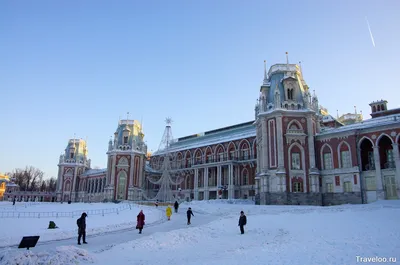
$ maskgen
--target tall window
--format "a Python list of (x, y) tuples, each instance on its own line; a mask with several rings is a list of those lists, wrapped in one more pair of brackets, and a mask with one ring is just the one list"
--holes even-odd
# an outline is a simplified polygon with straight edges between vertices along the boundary
[(300, 153), (292, 153), (291, 156), (292, 164), (291, 162), (292, 166), (291, 169), (297, 170), (301, 169), (300, 162)]
[(387, 161), (387, 165), (385, 165), (385, 168), (394, 168), (395, 166), (393, 154), (393, 150), (391, 149), (387, 150), (386, 151)]
[(249, 158), (249, 152), (247, 148), (246, 150), (244, 150), (242, 151), (242, 155), (244, 160), (248, 160)]
[(224, 153), (222, 152), (220, 153), (219, 154), (219, 161), (223, 161), (224, 159)]
[(324, 162), (324, 169), (329, 170), (327, 169), (331, 169), (333, 168), (332, 161), (332, 155), (329, 151), (329, 153), (325, 153), (323, 154)]
[(293, 100), (294, 96), (293, 95), (293, 91), (294, 93), (293, 89), (289, 89), (287, 90), (288, 96), (288, 100)]
[(347, 168), (351, 167), (350, 158), (350, 151), (341, 151), (341, 167), (343, 168)]
[(128, 142), (128, 136), (124, 136), (124, 144), (127, 144)]
[(235, 155), (235, 151), (230, 151), (230, 160), (233, 160)]
[(207, 162), (212, 162), (212, 155), (210, 154), (208, 155), (207, 156)]
[(373, 170), (375, 169), (375, 165), (373, 152), (368, 152), (368, 158), (369, 168), (366, 169), (368, 170)]
[(293, 192), (303, 192), (303, 183), (299, 181), (295, 181), (294, 183), (293, 181)]
[(350, 181), (346, 181), (343, 183), (344, 187), (344, 192), (352, 192), (352, 186)]
[(333, 183), (327, 183), (326, 186), (326, 192), (329, 193), (333, 193)]
[(70, 156), (71, 159), (74, 158), (74, 152), (72, 152), (71, 151)]
[(243, 173), (243, 185), (248, 185), (248, 173), (246, 169)]

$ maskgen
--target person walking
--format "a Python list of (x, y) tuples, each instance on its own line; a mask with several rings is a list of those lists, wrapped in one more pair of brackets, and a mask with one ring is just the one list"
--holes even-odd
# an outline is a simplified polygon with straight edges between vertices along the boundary
[(247, 224), (247, 220), (246, 216), (245, 216), (243, 211), (241, 211), (240, 214), (239, 222), (238, 226), (240, 227), (241, 234), (244, 234), (244, 226)]
[(194, 215), (190, 207), (189, 207), (187, 211), (187, 224), (190, 225), (191, 224), (190, 219), (191, 221), (191, 216), (195, 216)]
[(179, 205), (178, 201), (175, 201), (174, 205), (175, 213), (179, 212), (178, 211)]
[(145, 224), (145, 216), (143, 212), (143, 210), (141, 210), (139, 214), (137, 216), (137, 224), (136, 229), (139, 229), (139, 234), (141, 234), (144, 226)]
[(172, 210), (169, 204), (168, 207), (166, 209), (166, 215), (168, 219), (169, 221), (172, 214)]
[(78, 231), (78, 245), (82, 245), (81, 244), (80, 242), (82, 237), (83, 241), (83, 244), (87, 244), (86, 239), (86, 219), (87, 215), (84, 211), (79, 219), (77, 219)]

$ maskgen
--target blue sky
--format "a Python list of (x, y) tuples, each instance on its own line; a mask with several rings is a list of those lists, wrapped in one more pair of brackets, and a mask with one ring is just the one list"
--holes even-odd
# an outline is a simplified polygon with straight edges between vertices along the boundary
[[(178, 137), (252, 120), (254, 116), (254, 108), (263, 76), (263, 60), (267, 60), (268, 65), (286, 62), (285, 51), (289, 52), (289, 62), (294, 63), (302, 61), (303, 74), (311, 89), (316, 90), (320, 103), (335, 115), (354, 111), (354, 106), (363, 111), (364, 117), (369, 118), (369, 102), (379, 99), (388, 99), (390, 108), (400, 107), (397, 79), (400, 54), (400, 1), (242, 1), (228, 0), (182, 1), (6, 1), (0, 1), (0, 97), (2, 108), (0, 115), (0, 173), (30, 165), (40, 168), (48, 176), (56, 176), (59, 156), (75, 133), (78, 138), (87, 138), (92, 166), (105, 167), (107, 143), (117, 126), (119, 116), (125, 117), (129, 110), (131, 118), (142, 120), (149, 150), (156, 151), (161, 140), (167, 115), (173, 118), (173, 136)], [(365, 18), (367, 15), (377, 47), (372, 44)]]

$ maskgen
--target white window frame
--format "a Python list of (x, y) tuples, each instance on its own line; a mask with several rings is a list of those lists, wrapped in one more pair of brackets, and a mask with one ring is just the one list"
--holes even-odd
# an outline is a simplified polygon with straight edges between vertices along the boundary
[(350, 153), (351, 152), (347, 150), (345, 151), (340, 151), (341, 163), (341, 167), (343, 168), (347, 168), (351, 167)]
[(333, 165), (332, 154), (331, 152), (326, 152), (328, 153), (323, 153), (324, 167), (325, 170), (333, 169)]
[(294, 170), (300, 170), (301, 168), (301, 158), (300, 153), (294, 152), (292, 153), (291, 154), (291, 169)]
[(326, 183), (326, 193), (333, 193), (334, 192), (334, 188), (333, 183)]
[(352, 185), (351, 181), (346, 181), (344, 182), (343, 183), (343, 188), (344, 192), (352, 192)]
[(305, 191), (303, 189), (303, 183), (300, 181), (297, 181), (293, 182), (293, 192), (301, 192)]
[(242, 150), (242, 155), (244, 160), (248, 160), (249, 158), (249, 149), (244, 149), (246, 150)]

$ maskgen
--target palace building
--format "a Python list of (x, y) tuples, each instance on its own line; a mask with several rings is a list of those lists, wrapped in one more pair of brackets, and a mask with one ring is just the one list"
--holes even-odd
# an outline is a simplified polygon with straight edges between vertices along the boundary
[(148, 156), (140, 123), (134, 120), (120, 120), (113, 140), (109, 141), (107, 169), (91, 169), (85, 141), (78, 139), (70, 139), (64, 154), (60, 157), (57, 190), (58, 200), (87, 201), (118, 200), (146, 200), (154, 198), (161, 186), (155, 181), (163, 173), (166, 157), (170, 160), (169, 174), (177, 176), (171, 187), (174, 197), (184, 200), (205, 200), (223, 198), (230, 199), (251, 198), (258, 204), (280, 204), (327, 205), (349, 203), (366, 203), (381, 199), (398, 199), (400, 195), (400, 159), (399, 154), (400, 132), (400, 109), (388, 109), (386, 100), (371, 102), (371, 119), (364, 120), (357, 112), (334, 118), (321, 106), (315, 93), (311, 93), (298, 64), (273, 64), (268, 71), (264, 70), (264, 79), (259, 91), (259, 99), (255, 107), (254, 120), (248, 122), (175, 139), (169, 142), (167, 146)]

